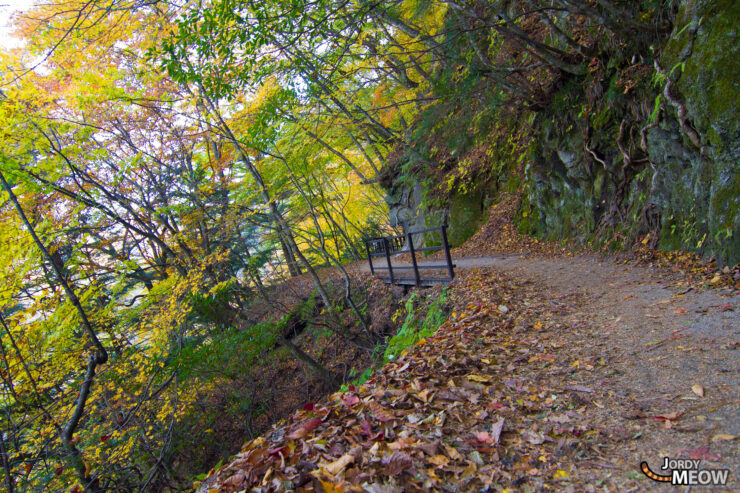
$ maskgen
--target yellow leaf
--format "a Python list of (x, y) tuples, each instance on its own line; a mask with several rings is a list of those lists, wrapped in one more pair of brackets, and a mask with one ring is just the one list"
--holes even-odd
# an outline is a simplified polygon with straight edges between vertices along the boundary
[(712, 442), (737, 440), (740, 436), (721, 433), (713, 436), (711, 440)]
[(467, 375), (467, 379), (475, 382), (486, 383), (490, 383), (491, 381), (490, 377), (485, 376), (481, 376), (473, 374)]
[(343, 493), (345, 488), (340, 484), (335, 484), (329, 481), (325, 481), (320, 479), (322, 485), (325, 493)]
[(566, 472), (562, 470), (557, 470), (554, 475), (554, 479), (565, 479), (570, 478), (569, 474)]

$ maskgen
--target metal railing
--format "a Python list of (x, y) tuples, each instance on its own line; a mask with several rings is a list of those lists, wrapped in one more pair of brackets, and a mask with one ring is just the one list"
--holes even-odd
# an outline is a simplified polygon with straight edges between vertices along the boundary
[[(451, 282), (455, 275), (446, 232), (447, 224), (442, 226), (415, 231), (409, 231), (402, 235), (377, 238), (367, 240), (365, 244), (368, 260), (372, 274), (376, 276), (376, 271), (388, 271), (388, 281), (392, 284), (409, 284), (412, 280), (414, 285), (418, 286)], [(442, 246), (415, 248), (413, 240), (415, 236), (440, 230), (442, 239)], [(417, 252), (430, 252), (444, 250), (446, 264), (419, 264), (416, 256)], [(447, 269), (448, 278), (437, 278), (423, 277), (419, 271)], [(391, 255), (399, 255), (409, 253), (412, 265), (392, 265)], [(413, 270), (414, 278), (409, 279), (394, 275), (394, 271), (403, 270)], [(385, 257), (385, 265), (374, 265), (373, 257)]]

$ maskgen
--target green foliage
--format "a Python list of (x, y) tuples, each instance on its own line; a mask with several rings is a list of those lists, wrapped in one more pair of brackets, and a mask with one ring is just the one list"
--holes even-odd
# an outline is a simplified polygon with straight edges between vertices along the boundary
[(169, 362), (169, 366), (178, 371), (180, 376), (185, 380), (193, 378), (204, 377), (214, 373), (218, 373), (224, 376), (242, 376), (252, 368), (257, 360), (262, 357), (275, 346), (276, 335), (282, 328), (283, 321), (277, 323), (271, 322), (255, 324), (243, 329), (229, 327), (213, 333), (209, 336), (194, 338), (184, 341), (182, 348), (175, 358)]
[(422, 339), (431, 335), (441, 326), (448, 316), (445, 305), (447, 301), (447, 291), (445, 290), (427, 306), (425, 314), (419, 313), (417, 305), (418, 292), (416, 291), (408, 298), (404, 306), (406, 317), (403, 324), (388, 342), (383, 357), (384, 362), (392, 361), (398, 358), (403, 351), (417, 343)]

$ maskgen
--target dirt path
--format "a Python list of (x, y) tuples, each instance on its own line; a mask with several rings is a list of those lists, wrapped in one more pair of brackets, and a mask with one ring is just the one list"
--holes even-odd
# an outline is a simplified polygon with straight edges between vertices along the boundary
[[(646, 460), (654, 471), (659, 472), (664, 457), (701, 459), (704, 467), (730, 468), (735, 488), (740, 484), (740, 455), (738, 449), (740, 430), (740, 297), (727, 290), (690, 290), (677, 279), (657, 276), (651, 269), (588, 256), (541, 258), (527, 256), (502, 255), (454, 259), (459, 277), (464, 277), (473, 269), (489, 267), (518, 282), (532, 283), (551, 309), (545, 312), (543, 322), (555, 330), (564, 350), (575, 362), (604, 361), (602, 365), (585, 364), (588, 371), (582, 382), (590, 388), (599, 388), (604, 399), (593, 410), (604, 427), (620, 431), (625, 439), (615, 449), (602, 452), (622, 474), (631, 477), (638, 472), (639, 461)], [(646, 481), (639, 489), (650, 490), (662, 485)]]
[[(202, 483), (197, 491), (336, 491), (400, 493), (406, 491), (558, 491), (570, 492), (703, 491), (739, 491), (740, 388), (738, 296), (730, 291), (692, 288), (678, 278), (656, 275), (653, 270), (589, 256), (552, 255), (548, 257), (498, 255), (487, 258), (457, 258), (458, 274), (449, 291), (450, 317), (436, 332), (378, 371), (365, 383), (304, 406), (265, 435), (245, 444), (241, 452)], [(698, 468), (729, 470), (729, 481), (723, 486), (681, 488), (654, 481), (641, 472), (642, 460), (657, 474), (671, 475), (661, 468), (666, 458), (698, 461)]]

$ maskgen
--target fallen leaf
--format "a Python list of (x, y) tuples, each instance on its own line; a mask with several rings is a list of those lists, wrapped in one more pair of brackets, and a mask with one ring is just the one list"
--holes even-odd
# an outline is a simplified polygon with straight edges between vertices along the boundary
[(679, 452), (687, 452), (688, 458), (693, 459), (716, 461), (721, 460), (721, 456), (717, 454), (710, 453), (708, 447), (703, 447), (695, 449), (683, 449)]
[(412, 445), (416, 442), (416, 439), (412, 437), (407, 437), (403, 438), (400, 438), (394, 442), (389, 443), (388, 448), (392, 450), (401, 450), (408, 447)]
[(319, 480), (323, 489), (324, 493), (344, 493), (344, 488), (341, 483), (336, 484), (330, 481), (327, 481), (320, 479)]
[(438, 455), (439, 447), (440, 443), (438, 440), (433, 442), (427, 442), (423, 443), (417, 447), (422, 450), (428, 455), (433, 456)]
[(287, 437), (288, 439), (295, 440), (303, 438), (309, 434), (312, 431), (318, 427), (323, 421), (319, 418), (312, 418), (303, 422), (297, 429), (290, 433)]
[(565, 390), (575, 391), (580, 392), (591, 393), (595, 392), (593, 390), (587, 387), (579, 385), (573, 385), (571, 386), (567, 386), (566, 385)]
[(246, 479), (246, 474), (242, 471), (237, 471), (237, 473), (227, 479), (222, 483), (222, 487), (225, 486), (238, 490), (241, 486), (242, 487)]
[(466, 376), (467, 379), (476, 382), (485, 383), (489, 383), (491, 382), (491, 378), (487, 376), (482, 376), (474, 374), (471, 374)]
[(492, 425), (490, 434), (494, 439), (494, 443), (498, 443), (500, 439), (501, 434), (503, 430), (504, 423), (504, 419), (502, 416), (497, 422)]
[(526, 430), (522, 432), (523, 438), (533, 445), (538, 445), (544, 443), (544, 437), (542, 433), (530, 431), (531, 430)]
[(390, 476), (396, 476), (412, 466), (412, 460), (410, 456), (405, 453), (396, 450), (389, 458), (383, 459), (382, 463), (386, 466), (381, 473)]
[(484, 465), (484, 461), (483, 461), (482, 457), (478, 451), (472, 451), (470, 454), (471, 461), (477, 465), (480, 466)]
[(445, 451), (450, 459), (455, 460), (463, 459), (462, 458), (461, 454), (453, 447), (445, 444), (443, 444)]
[(439, 467), (443, 467), (447, 465), (448, 464), (450, 460), (445, 456), (440, 454), (438, 454), (429, 459), (429, 462)]
[(378, 404), (372, 401), (368, 403), (371, 410), (372, 410), (375, 417), (378, 421), (385, 422), (392, 420), (396, 418), (389, 410)]
[(684, 412), (679, 412), (674, 412), (661, 415), (657, 415), (653, 416), (653, 418), (661, 421), (670, 420), (675, 420), (679, 418), (685, 414), (685, 410)]
[(433, 391), (429, 389), (425, 389), (413, 396), (425, 403), (429, 401), (430, 395)]
[(736, 440), (740, 438), (740, 436), (727, 434), (723, 433), (719, 433), (719, 434), (714, 435), (711, 440), (712, 442), (725, 441), (731, 441)]
[(360, 401), (359, 397), (355, 394), (348, 394), (342, 397), (342, 399), (343, 405), (348, 409), (355, 405), (359, 403)]
[(680, 307), (675, 310), (674, 311), (675, 314), (684, 314), (688, 312), (689, 310), (683, 307)]
[(268, 455), (283, 455), (288, 448), (287, 446), (282, 446), (268, 451)]
[(403, 491), (402, 487), (386, 485), (379, 483), (376, 483), (362, 487), (368, 493), (402, 493)]
[(361, 426), (361, 432), (364, 436), (369, 437), (372, 433), (371, 424), (368, 420), (364, 421), (363, 422)]
[(331, 463), (326, 465), (325, 468), (331, 475), (336, 475), (348, 465), (355, 460), (354, 456), (350, 454), (344, 454), (343, 456)]
[(482, 431), (484, 432), (477, 432), (473, 435), (477, 441), (481, 443), (487, 443), (492, 444), (496, 443), (496, 439), (488, 432)]
[(704, 387), (702, 385), (698, 384), (694, 384), (691, 388), (692, 392), (697, 395), (701, 397), (704, 397), (705, 393)]

